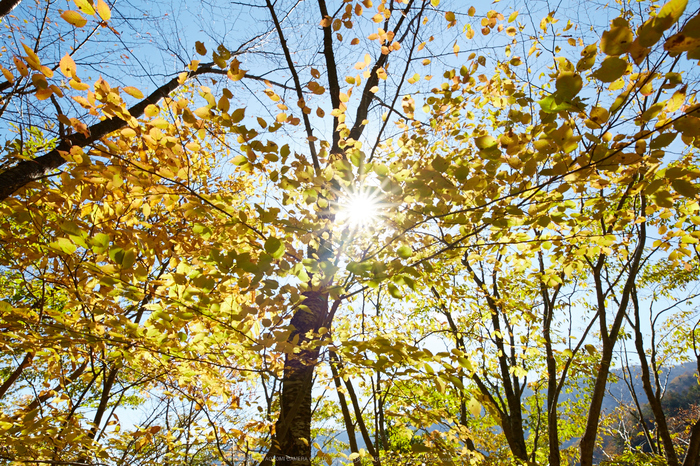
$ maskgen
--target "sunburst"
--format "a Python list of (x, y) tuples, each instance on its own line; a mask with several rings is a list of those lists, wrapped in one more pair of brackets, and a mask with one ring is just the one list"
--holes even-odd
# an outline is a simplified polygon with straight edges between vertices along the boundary
[(353, 192), (342, 193), (338, 200), (336, 215), (336, 222), (354, 229), (363, 229), (375, 225), (380, 221), (382, 208), (381, 193), (378, 189), (364, 187)]

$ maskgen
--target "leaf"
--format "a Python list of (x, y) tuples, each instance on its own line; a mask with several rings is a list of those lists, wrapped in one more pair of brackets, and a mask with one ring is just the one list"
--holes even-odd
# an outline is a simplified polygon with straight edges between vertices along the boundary
[(597, 44), (590, 44), (584, 48), (584, 49), (581, 53), (582, 58), (578, 62), (576, 68), (577, 71), (584, 71), (590, 69), (594, 66), (597, 53)]
[(614, 27), (607, 31), (604, 31), (600, 42), (600, 47), (602, 52), (610, 56), (618, 56), (628, 51), (632, 45), (633, 39), (633, 35), (629, 27), (624, 26), (622, 27)]
[(556, 97), (564, 101), (570, 101), (581, 91), (583, 84), (582, 78), (578, 73), (568, 72), (563, 72), (557, 77), (556, 84)]
[(273, 237), (268, 237), (265, 242), (264, 247), (265, 251), (269, 254), (274, 258), (277, 259), (281, 258), (284, 254), (286, 249), (285, 248), (284, 243), (277, 238)]
[(676, 138), (678, 134), (677, 132), (666, 132), (653, 139), (649, 145), (650, 149), (653, 150), (660, 149), (667, 146), (673, 142)]
[(477, 148), (481, 150), (487, 150), (492, 148), (497, 145), (497, 140), (493, 137), (489, 135), (485, 135), (487, 136), (482, 136), (474, 138), (474, 142)]
[(643, 112), (641, 116), (641, 120), (647, 122), (654, 118), (662, 111), (666, 104), (666, 100), (661, 102), (658, 102), (653, 105)]
[(591, 75), (602, 82), (613, 82), (622, 76), (625, 72), (627, 70), (628, 64), (625, 60), (617, 57), (608, 57), (602, 62), (601, 67)]
[(97, 4), (96, 6), (97, 12), (100, 17), (103, 21), (109, 21), (111, 18), (111, 12), (109, 7), (105, 1), (103, 0), (97, 0)]
[(77, 7), (84, 13), (88, 15), (95, 15), (95, 11), (93, 7), (88, 0), (73, 0)]
[(697, 195), (700, 191), (697, 186), (682, 178), (671, 180), (671, 184), (675, 191), (682, 195), (686, 197), (693, 198)]
[(60, 16), (67, 22), (72, 25), (76, 27), (81, 28), (86, 25), (87, 21), (78, 11), (68, 10), (63, 12)]
[(674, 57), (684, 52), (693, 53), (696, 49), (700, 48), (700, 38), (694, 38), (683, 33), (679, 33), (670, 37), (664, 44), (664, 49), (669, 52), (670, 56)]
[(238, 123), (242, 121), (245, 116), (245, 108), (237, 108), (231, 115), (231, 121), (234, 123)]
[(388, 283), (387, 285), (387, 289), (389, 293), (390, 296), (396, 299), (401, 299), (402, 295), (400, 291), (396, 285), (392, 283)]
[(468, 403), (468, 409), (470, 413), (471, 413), (473, 417), (477, 418), (481, 417), (482, 406), (481, 405), (476, 399), (472, 398), (471, 398)]
[(406, 245), (403, 245), (397, 249), (397, 253), (400, 258), (405, 259), (409, 258), (412, 256), (413, 252), (412, 248)]
[(61, 71), (67, 78), (71, 78), (75, 76), (76, 70), (76, 65), (74, 61), (70, 55), (66, 53), (66, 55), (61, 59), (59, 63), (59, 67)]
[(198, 54), (203, 56), (207, 54), (207, 50), (205, 46), (202, 42), (198, 41), (195, 42), (195, 47), (196, 51)]
[(77, 250), (77, 246), (71, 241), (67, 238), (58, 238), (50, 244), (50, 247), (56, 250), (63, 252), (67, 254), (73, 254)]
[(143, 93), (138, 89), (135, 87), (130, 86), (126, 86), (121, 89), (129, 95), (137, 99), (143, 99), (144, 97)]
[(206, 120), (210, 119), (212, 115), (211, 111), (209, 107), (200, 107), (193, 112), (196, 116), (204, 120)]
[(662, 7), (655, 18), (653, 18), (652, 24), (654, 29), (658, 32), (663, 32), (668, 29), (679, 20), (686, 8), (688, 0), (671, 0)]

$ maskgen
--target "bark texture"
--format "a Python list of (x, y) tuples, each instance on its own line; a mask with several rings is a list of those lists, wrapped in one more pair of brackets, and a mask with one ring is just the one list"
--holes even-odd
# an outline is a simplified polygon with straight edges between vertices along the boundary
[(278, 466), (310, 466), (311, 460), (312, 378), (319, 354), (319, 347), (304, 347), (311, 341), (307, 336), (308, 332), (316, 333), (326, 320), (328, 312), (328, 299), (326, 294), (318, 291), (306, 292), (303, 304), (295, 313), (291, 320), (294, 331), (290, 334), (289, 341), (299, 338), (297, 346), (303, 348), (297, 353), (286, 354), (281, 397), (281, 409), (279, 418), (275, 426), (275, 434), (272, 447), (262, 465), (274, 464)]

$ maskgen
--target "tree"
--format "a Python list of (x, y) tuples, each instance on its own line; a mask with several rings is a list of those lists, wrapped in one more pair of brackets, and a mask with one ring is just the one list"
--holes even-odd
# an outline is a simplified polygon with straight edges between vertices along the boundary
[[(634, 302), (643, 268), (663, 260), (693, 270), (697, 203), (695, 75), (688, 68), (698, 57), (697, 12), (684, 13), (687, 2), (676, 0), (637, 11), (624, 6), (599, 40), (581, 28), (557, 24), (560, 12), (547, 12), (539, 25), (494, 11), (452, 11), (436, 1), (254, 4), (265, 16), (264, 28), (238, 43), (189, 44), (211, 64), (190, 59), (146, 97), (131, 83), (90, 82), (73, 56), (93, 39), (78, 40), (86, 24), (114, 33), (116, 4), (75, 0), (77, 10), (62, 12), (60, 27), (48, 20), (59, 15), (53, 4), (43, 2), (29, 46), (17, 43), (3, 68), (5, 113), (16, 125), (1, 175), (3, 277), (6, 375), (1, 393), (19, 407), (2, 412), (7, 461), (86, 462), (208, 461), (214, 457), (230, 464), (235, 451), (263, 464), (310, 464), (313, 450), (314, 376), (337, 390), (343, 422), (350, 433), (358, 430), (375, 463), (411, 431), (411, 450), (474, 460), (480, 457), (472, 428), (483, 407), (503, 432), (514, 462), (562, 464), (562, 440), (580, 435), (580, 464), (592, 464), (606, 384), (627, 319), (634, 328)], [(110, 424), (126, 397), (146, 404), (145, 393), (162, 401), (154, 418), (122, 435)], [(362, 193), (371, 195), (381, 210), (381, 222), (362, 229), (343, 220), (345, 205)], [(584, 416), (573, 403), (558, 401), (576, 369), (594, 380)], [(369, 332), (351, 311), (374, 288), (394, 304), (375, 298), (376, 320)], [(427, 322), (440, 314), (442, 326), (393, 325), (387, 312), (401, 314), (417, 304), (415, 316)], [(251, 85), (277, 105), (234, 107)], [(43, 48), (48, 33), (75, 37), (70, 53)], [(451, 351), (430, 351), (430, 332), (440, 332)], [(411, 425), (401, 425), (391, 406), (411, 408)], [(165, 393), (172, 393), (191, 413), (178, 415)], [(317, 368), (326, 354), (332, 371), (324, 377)], [(575, 415), (582, 431), (564, 428), (565, 421)], [(368, 396), (374, 402), (374, 420), (362, 406)], [(436, 386), (419, 390), (410, 377)], [(424, 66), (444, 77), (422, 76)], [(441, 422), (447, 433), (430, 427)], [(126, 94), (138, 101), (127, 107)]]

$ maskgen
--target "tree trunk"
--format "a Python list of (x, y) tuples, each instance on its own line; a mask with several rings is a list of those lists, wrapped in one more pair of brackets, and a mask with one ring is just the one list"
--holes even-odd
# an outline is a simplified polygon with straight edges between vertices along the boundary
[(319, 347), (303, 347), (311, 342), (306, 333), (316, 333), (325, 321), (328, 313), (327, 295), (318, 291), (305, 292), (303, 304), (295, 313), (291, 320), (291, 324), (294, 328), (287, 341), (291, 342), (298, 337), (297, 347), (302, 347), (300, 353), (288, 353), (285, 362), (280, 405), (281, 409), (279, 418), (275, 426), (275, 433), (272, 446), (261, 466), (274, 464), (278, 466), (310, 466), (311, 461), (312, 380), (319, 353)]
[(0, 0), (0, 18), (2, 18), (8, 14), (16, 7), (20, 4), (21, 0)]

